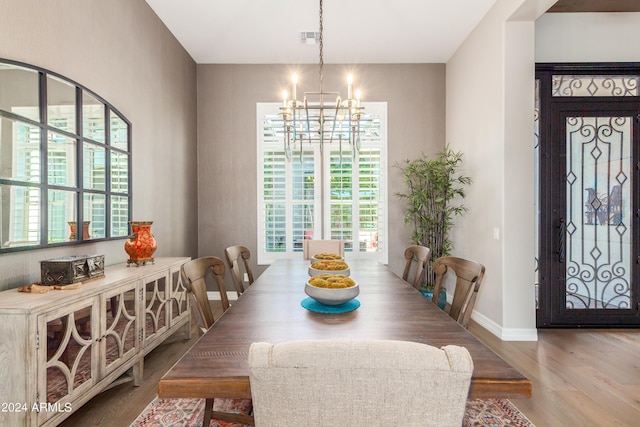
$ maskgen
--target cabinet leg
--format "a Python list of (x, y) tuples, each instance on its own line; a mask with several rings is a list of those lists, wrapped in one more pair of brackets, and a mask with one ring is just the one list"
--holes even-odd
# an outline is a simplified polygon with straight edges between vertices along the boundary
[(139, 361), (133, 365), (132, 369), (133, 379), (133, 385), (136, 386), (141, 386), (143, 382), (144, 368), (144, 357), (141, 357)]
[(184, 326), (184, 339), (187, 340), (191, 339), (191, 322), (189, 321), (187, 321)]

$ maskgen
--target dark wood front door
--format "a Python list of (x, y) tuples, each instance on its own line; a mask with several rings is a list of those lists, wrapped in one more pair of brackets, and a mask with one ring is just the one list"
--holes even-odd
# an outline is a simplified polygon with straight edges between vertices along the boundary
[(640, 286), (640, 225), (640, 100), (638, 87), (640, 67), (635, 75), (617, 70), (610, 76), (601, 69), (569, 70), (561, 69), (539, 70), (540, 114), (539, 147), (540, 151), (539, 236), (539, 296), (538, 327), (639, 326)]

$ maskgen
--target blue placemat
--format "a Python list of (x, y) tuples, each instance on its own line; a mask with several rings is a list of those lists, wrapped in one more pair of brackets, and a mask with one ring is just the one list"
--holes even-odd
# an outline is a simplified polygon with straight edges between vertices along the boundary
[(314, 312), (332, 314), (339, 313), (343, 313), (352, 311), (356, 309), (360, 306), (360, 301), (357, 299), (353, 299), (345, 303), (337, 305), (326, 305), (319, 302), (312, 298), (308, 297), (301, 301), (301, 305), (306, 309)]

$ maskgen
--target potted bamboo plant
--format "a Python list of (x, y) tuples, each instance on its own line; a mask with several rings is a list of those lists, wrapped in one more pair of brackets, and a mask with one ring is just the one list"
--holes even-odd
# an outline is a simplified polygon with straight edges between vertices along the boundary
[[(403, 221), (412, 228), (411, 237), (413, 244), (425, 246), (431, 249), (431, 258), (425, 273), (425, 280), (423, 284), (423, 294), (429, 298), (432, 293), (435, 282), (435, 278), (432, 267), (434, 260), (443, 256), (450, 255), (453, 245), (449, 235), (453, 224), (454, 217), (463, 215), (466, 210), (462, 203), (465, 193), (464, 188), (471, 183), (471, 178), (461, 174), (462, 160), (462, 153), (453, 151), (448, 145), (431, 159), (424, 153), (420, 159), (406, 160), (401, 164), (395, 164), (402, 172), (407, 192), (395, 194), (407, 203)], [(446, 290), (443, 295), (438, 297), (446, 304)]]

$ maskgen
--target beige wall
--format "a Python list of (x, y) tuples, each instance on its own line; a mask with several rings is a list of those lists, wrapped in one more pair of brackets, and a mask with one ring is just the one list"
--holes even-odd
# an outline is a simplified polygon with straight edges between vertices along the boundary
[[(225, 246), (242, 243), (255, 253), (257, 244), (256, 169), (256, 102), (279, 102), (294, 67), (285, 65), (198, 65), (198, 146), (199, 254), (223, 257)], [(402, 206), (393, 195), (404, 190), (400, 172), (392, 164), (420, 156), (422, 152), (433, 154), (444, 146), (445, 118), (445, 64), (398, 64), (392, 65), (360, 64), (352, 67), (341, 65), (325, 65), (325, 91), (339, 91), (346, 95), (346, 75), (352, 70), (357, 86), (363, 91), (363, 101), (388, 102), (389, 206), (389, 266), (398, 274), (402, 273), (404, 248), (410, 243), (410, 234), (402, 219)], [(298, 98), (305, 91), (318, 91), (318, 65), (305, 65), (294, 68), (299, 75)], [(264, 271), (265, 266), (255, 266), (255, 255), (252, 262), (258, 272)]]
[(536, 21), (535, 48), (535, 62), (640, 62), (640, 50), (637, 46), (636, 40), (640, 39), (640, 13), (578, 13), (572, 14), (561, 13), (557, 14), (545, 14)]
[(478, 298), (473, 318), (503, 340), (537, 340), (535, 316), (534, 270), (535, 263), (533, 195), (534, 185), (533, 151), (534, 67), (534, 21), (556, 0), (499, 0), (447, 64), (447, 139), (453, 147), (468, 153), (468, 165), (471, 175), (478, 177), (468, 192), (469, 213), (459, 225), (455, 239), (458, 251), (486, 265), (485, 280)]
[[(143, 0), (63, 0), (51, 1), (29, 0), (1, 0), (0, 5), (0, 57), (36, 65), (61, 74), (89, 88), (108, 101), (131, 121), (133, 133), (133, 220), (154, 220), (152, 230), (158, 242), (157, 256), (197, 256), (196, 129), (196, 64)], [(39, 260), (74, 254), (105, 254), (107, 265), (125, 261), (127, 257), (123, 249), (124, 239), (116, 241), (0, 255), (0, 290), (26, 284), (39, 279)]]

